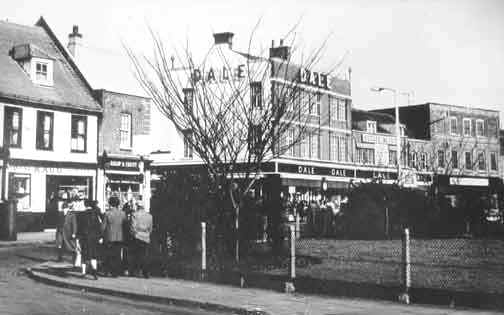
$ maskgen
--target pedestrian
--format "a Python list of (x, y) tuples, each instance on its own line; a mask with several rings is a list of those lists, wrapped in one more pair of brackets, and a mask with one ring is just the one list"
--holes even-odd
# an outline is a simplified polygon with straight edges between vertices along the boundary
[(126, 220), (126, 216), (124, 212), (119, 209), (119, 199), (115, 196), (109, 197), (109, 209), (105, 214), (102, 225), (104, 239), (106, 250), (105, 269), (106, 273), (114, 277), (119, 276), (122, 262), (121, 261), (121, 249), (123, 245), (124, 237), (123, 226)]
[(63, 231), (62, 235), (63, 239), (64, 247), (72, 252), (72, 261), (75, 267), (80, 266), (80, 251), (77, 239), (77, 216), (74, 210), (74, 202), (71, 198), (66, 204), (64, 211), (67, 214), (64, 216)]
[(58, 260), (60, 263), (63, 259), (63, 257), (64, 249), (67, 248), (65, 244), (64, 230), (65, 222), (65, 218), (68, 211), (68, 207), (65, 201), (60, 212), (59, 210), (57, 215), (56, 236), (55, 238), (57, 250)]
[(131, 219), (135, 208), (135, 204), (132, 199), (123, 204), (122, 211), (126, 214), (126, 219), (123, 225), (123, 229), (124, 239), (123, 246), (121, 250), (122, 252), (122, 262), (121, 269), (127, 277), (129, 274), (129, 266), (131, 247), (132, 243), (131, 226)]
[(102, 240), (102, 232), (101, 225), (102, 227), (101, 211), (96, 200), (86, 200), (85, 202), (86, 210), (83, 217), (82, 258), (82, 275), (85, 276), (88, 264), (91, 268), (91, 274), (96, 281), (98, 279), (97, 274), (98, 245)]
[(142, 201), (137, 201), (136, 207), (136, 211), (133, 213), (131, 221), (131, 232), (132, 236), (130, 257), (130, 267), (129, 274), (133, 276), (136, 272), (141, 271), (144, 277), (148, 279), (149, 275), (148, 248), (150, 241), (150, 237), (152, 230), (153, 223), (151, 214), (145, 211), (144, 206)]

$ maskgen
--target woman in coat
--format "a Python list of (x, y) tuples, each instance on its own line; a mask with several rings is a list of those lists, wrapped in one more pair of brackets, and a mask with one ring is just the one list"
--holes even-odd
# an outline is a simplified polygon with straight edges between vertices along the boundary
[(82, 261), (82, 273), (84, 277), (86, 273), (87, 265), (90, 265), (91, 269), (91, 274), (96, 281), (97, 279), (97, 270), (98, 248), (99, 244), (102, 239), (102, 224), (101, 211), (97, 204), (97, 201), (93, 200), (86, 200), (85, 205), (87, 210), (84, 213), (82, 231), (83, 238), (82, 240), (83, 244)]

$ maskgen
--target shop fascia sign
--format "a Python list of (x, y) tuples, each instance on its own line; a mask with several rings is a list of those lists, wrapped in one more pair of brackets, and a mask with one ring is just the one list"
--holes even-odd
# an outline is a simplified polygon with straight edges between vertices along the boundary
[(450, 177), (449, 180), (450, 185), (459, 186), (485, 186), (485, 187), (489, 185), (489, 181), (488, 178), (481, 178), (461, 177)]
[(313, 71), (311, 71), (305, 68), (301, 68), (298, 74), (300, 84), (301, 83), (321, 88), (325, 89), (329, 89), (328, 82), (328, 75), (326, 74), (321, 73)]
[(245, 78), (246, 74), (246, 68), (245, 64), (240, 64), (234, 67), (228, 67), (224, 66), (220, 67), (210, 67), (206, 69), (202, 69), (198, 68), (194, 69), (191, 74), (191, 78), (194, 83), (202, 81), (208, 83), (214, 83), (232, 81), (239, 81)]
[(139, 168), (138, 161), (112, 159), (106, 163), (107, 166), (111, 168), (120, 168), (133, 169), (137, 169)]
[(319, 175), (339, 177), (354, 177), (354, 171), (350, 169), (333, 168), (327, 167), (310, 166), (306, 165), (284, 164), (279, 164), (278, 167), (279, 172), (294, 173), (306, 175)]

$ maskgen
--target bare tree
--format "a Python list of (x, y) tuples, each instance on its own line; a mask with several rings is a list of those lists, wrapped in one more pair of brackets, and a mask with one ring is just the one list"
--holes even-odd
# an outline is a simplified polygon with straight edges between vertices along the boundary
[[(185, 140), (195, 152), (195, 158), (201, 160), (208, 174), (209, 189), (221, 196), (221, 200), (230, 200), (235, 215), (235, 231), (239, 230), (240, 213), (247, 195), (262, 175), (262, 165), (290, 150), (312, 131), (306, 127), (311, 114), (316, 109), (316, 94), (307, 94), (305, 87), (310, 84), (329, 87), (330, 83), (327, 75), (315, 75), (310, 71), (317, 63), (325, 46), (325, 42), (317, 49), (295, 62), (293, 55), (303, 55), (296, 50), (295, 26), (284, 37), (289, 44), (271, 48), (265, 57), (265, 51), (253, 54), (254, 34), (259, 24), (257, 24), (249, 38), (248, 49), (244, 52), (231, 49), (231, 43), (212, 46), (204, 58), (199, 63), (188, 46), (181, 50), (174, 49), (172, 53), (167, 53), (163, 41), (152, 30), (153, 56), (149, 57), (137, 54), (126, 46), (127, 51), (136, 71), (137, 78), (154, 103), (169, 120), (180, 134), (185, 135)], [(238, 261), (240, 253), (238, 236), (236, 236), (235, 257)]]

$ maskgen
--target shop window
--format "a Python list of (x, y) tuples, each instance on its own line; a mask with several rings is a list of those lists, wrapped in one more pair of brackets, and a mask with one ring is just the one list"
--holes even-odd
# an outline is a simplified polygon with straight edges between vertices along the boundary
[(71, 120), (71, 152), (86, 152), (87, 127), (87, 117), (85, 116), (72, 115)]
[(497, 162), (497, 153), (493, 152), (491, 152), (490, 155), (490, 166), (491, 170), (496, 170), (498, 169)]
[(445, 152), (442, 150), (438, 150), (438, 167), (443, 168), (445, 167)]
[(262, 108), (262, 97), (263, 99), (262, 90), (262, 82), (252, 82), (251, 81), (250, 86), (251, 106), (254, 108)]
[(463, 121), (463, 135), (466, 136), (471, 136), (471, 120), (468, 118), (464, 118)]
[(450, 117), (450, 130), (451, 134), (456, 135), (458, 133), (457, 124), (457, 117)]
[(184, 148), (184, 158), (192, 158), (193, 156), (193, 134), (191, 130), (187, 130), (183, 132)]
[(471, 152), (465, 152), (465, 168), (468, 170), (472, 170), (472, 159)]
[(120, 148), (129, 150), (132, 146), (132, 137), (131, 133), (132, 125), (132, 119), (131, 113), (127, 113), (123, 112), (124, 113), (121, 113), (120, 136)]
[(486, 170), (486, 165), (485, 152), (482, 151), (478, 153), (478, 170), (479, 170), (483, 171)]
[(484, 136), (484, 120), (480, 119), (476, 120), (476, 136)]
[(458, 152), (456, 151), (452, 151), (451, 154), (451, 161), (452, 167), (453, 169), (457, 169), (459, 168), (458, 157)]
[(4, 143), (6, 147), (12, 147), (19, 148), (21, 147), (22, 131), (22, 108), (12, 107), (5, 107), (4, 130)]
[(14, 199), (18, 200), (18, 210), (23, 210), (30, 209), (31, 193), (31, 174), (9, 173), (9, 199)]
[(40, 150), (53, 150), (53, 144), (54, 122), (54, 114), (50, 112), (37, 111), (37, 131), (36, 144), (36, 148)]
[(186, 114), (193, 114), (194, 98), (194, 90), (191, 88), (186, 88), (188, 89), (183, 89), (184, 97), (184, 107)]

